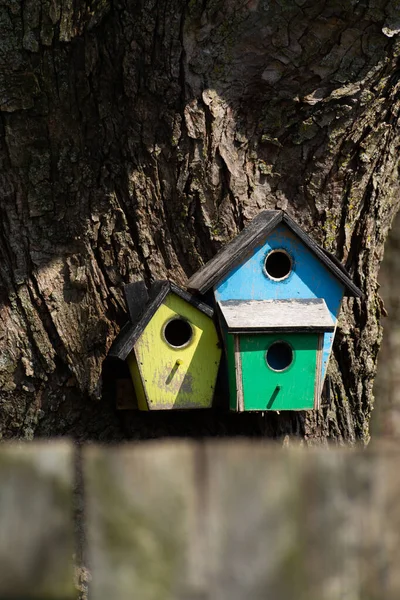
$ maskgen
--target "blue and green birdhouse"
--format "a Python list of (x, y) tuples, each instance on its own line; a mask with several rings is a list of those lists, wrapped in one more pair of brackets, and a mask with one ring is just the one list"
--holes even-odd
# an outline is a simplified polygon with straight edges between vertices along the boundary
[(219, 315), (227, 358), (231, 409), (236, 411), (297, 410), (318, 409), (337, 322), (343, 296), (361, 297), (361, 291), (351, 280), (347, 272), (334, 256), (317, 245), (287, 213), (278, 211), (262, 211), (247, 227), (189, 280), (187, 289), (203, 295), (212, 290)]

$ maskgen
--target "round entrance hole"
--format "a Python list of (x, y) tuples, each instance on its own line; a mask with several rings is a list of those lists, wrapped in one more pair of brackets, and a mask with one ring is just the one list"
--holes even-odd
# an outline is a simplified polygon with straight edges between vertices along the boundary
[(284, 250), (272, 250), (267, 256), (265, 260), (265, 272), (271, 279), (279, 281), (284, 279), (289, 276), (292, 269), (292, 260), (288, 253)]
[(286, 370), (293, 362), (293, 351), (291, 346), (287, 342), (281, 341), (276, 341), (271, 345), (267, 351), (266, 356), (266, 361), (268, 366), (274, 371), (278, 371), (278, 372)]
[(193, 331), (190, 323), (183, 319), (179, 318), (174, 318), (167, 322), (164, 328), (164, 337), (167, 343), (171, 346), (175, 348), (180, 348), (187, 345), (191, 340), (193, 335)]

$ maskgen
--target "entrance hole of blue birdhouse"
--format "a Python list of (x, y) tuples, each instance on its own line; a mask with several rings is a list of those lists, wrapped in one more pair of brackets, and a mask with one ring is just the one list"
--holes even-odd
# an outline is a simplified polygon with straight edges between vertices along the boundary
[(181, 318), (173, 318), (167, 322), (164, 328), (164, 337), (167, 343), (171, 346), (175, 348), (181, 348), (187, 346), (190, 342), (193, 335), (193, 331), (191, 326), (189, 322)]
[(278, 372), (286, 370), (293, 362), (293, 350), (291, 346), (287, 342), (281, 341), (275, 341), (268, 349), (266, 355), (266, 361), (268, 366), (274, 371), (278, 371)]
[(280, 281), (288, 277), (292, 269), (292, 260), (288, 253), (285, 250), (279, 249), (270, 252), (267, 256), (265, 260), (265, 271), (268, 276), (273, 280)]

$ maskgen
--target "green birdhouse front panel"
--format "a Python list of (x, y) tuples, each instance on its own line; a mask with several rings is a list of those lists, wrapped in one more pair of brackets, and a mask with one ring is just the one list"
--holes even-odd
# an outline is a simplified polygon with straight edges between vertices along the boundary
[(144, 286), (132, 284), (128, 288), (127, 300), (131, 321), (125, 326), (116, 340), (110, 353), (113, 356), (127, 362), (135, 390), (139, 410), (161, 410), (211, 408), (221, 355), (219, 339), (213, 319), (213, 309), (179, 288), (171, 282), (157, 282), (152, 286), (148, 299), (143, 293), (144, 307), (142, 301), (137, 300)]
[(318, 408), (322, 383), (321, 370), (324, 334), (334, 329), (334, 324), (323, 299), (289, 301), (285, 300), (270, 301), (227, 301), (218, 303), (222, 327), (225, 333), (225, 343), (228, 367), (230, 395), (230, 408), (235, 411), (257, 411), (308, 410)]
[(322, 357), (323, 334), (292, 333), (288, 334), (280, 333), (278, 334), (269, 334), (237, 335), (232, 343), (238, 347), (236, 375), (238, 380), (235, 384), (239, 394), (234, 389), (231, 400), (232, 409), (237, 410), (236, 403), (242, 404), (244, 411), (291, 410), (308, 410), (316, 407), (320, 396), (319, 389), (318, 366)]

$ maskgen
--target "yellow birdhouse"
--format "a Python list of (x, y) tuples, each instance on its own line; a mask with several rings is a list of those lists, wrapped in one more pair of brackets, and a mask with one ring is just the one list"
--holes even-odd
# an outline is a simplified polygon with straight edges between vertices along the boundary
[(193, 296), (169, 281), (156, 281), (148, 293), (143, 281), (125, 286), (125, 292), (130, 318), (117, 337), (110, 351), (110, 356), (127, 362), (136, 393), (139, 410), (159, 410), (211, 408), (221, 355), (219, 339), (213, 319), (213, 309)]

